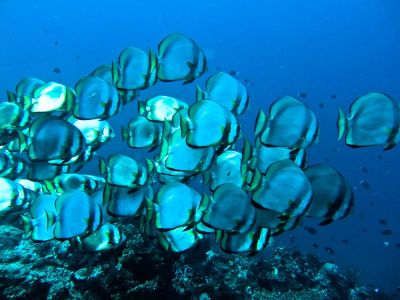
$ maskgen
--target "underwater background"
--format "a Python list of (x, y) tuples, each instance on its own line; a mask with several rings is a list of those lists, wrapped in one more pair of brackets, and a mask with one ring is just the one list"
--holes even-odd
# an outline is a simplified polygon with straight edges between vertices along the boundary
[[(122, 49), (131, 45), (143, 49), (156, 48), (159, 41), (170, 33), (179, 32), (195, 40), (205, 52), (208, 62), (208, 75), (220, 70), (235, 73), (237, 78), (245, 82), (251, 98), (250, 109), (239, 119), (245, 134), (251, 135), (258, 109), (266, 110), (273, 101), (285, 95), (296, 96), (309, 105), (319, 119), (321, 130), (320, 141), (309, 150), (310, 163), (327, 162), (341, 172), (352, 186), (355, 194), (355, 207), (351, 216), (324, 227), (306, 219), (303, 226), (276, 237), (277, 241), (306, 253), (316, 254), (322, 261), (330, 261), (341, 267), (351, 266), (360, 271), (363, 280), (388, 293), (394, 293), (400, 286), (400, 194), (399, 186), (400, 152), (398, 147), (384, 152), (381, 147), (352, 149), (337, 139), (336, 119), (339, 106), (346, 111), (356, 97), (371, 91), (386, 93), (400, 100), (400, 3), (395, 0), (378, 1), (370, 0), (346, 0), (214, 1), (22, 1), (0, 0), (0, 82), (1, 100), (6, 100), (6, 90), (12, 90), (20, 79), (30, 76), (74, 86), (75, 82), (98, 66), (115, 60)], [(141, 93), (140, 98), (162, 93), (194, 101), (195, 86), (178, 83), (160, 83)], [(101, 154), (106, 156), (114, 153), (135, 154), (118, 138), (102, 147)], [(136, 104), (130, 104), (109, 122), (116, 128), (125, 125), (136, 111)], [(97, 172), (97, 164), (88, 164), (83, 171)], [(202, 76), (194, 82), (203, 85), (207, 76)], [(392, 234), (381, 234), (386, 229), (392, 230)]]

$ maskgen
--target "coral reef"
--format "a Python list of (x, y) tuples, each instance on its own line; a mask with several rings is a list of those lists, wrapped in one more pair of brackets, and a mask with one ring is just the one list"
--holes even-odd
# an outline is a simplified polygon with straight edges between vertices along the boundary
[(156, 299), (324, 299), (390, 299), (382, 294), (378, 294), (355, 280), (356, 276), (348, 275), (334, 264), (320, 262), (317, 257), (310, 254), (304, 255), (294, 249), (273, 245), (264, 253), (249, 257), (225, 254), (216, 245), (209, 250), (208, 240), (204, 240), (195, 248), (181, 254), (167, 252), (159, 248), (156, 242), (146, 238), (140, 233), (138, 223), (125, 221), (120, 225), (127, 234), (127, 241), (121, 248), (105, 253), (82, 253), (71, 247), (68, 241), (62, 242), (33, 243), (29, 240), (23, 239), (23, 230), (7, 225), (0, 226), (0, 245), (2, 252), (0, 259), (0, 299)]

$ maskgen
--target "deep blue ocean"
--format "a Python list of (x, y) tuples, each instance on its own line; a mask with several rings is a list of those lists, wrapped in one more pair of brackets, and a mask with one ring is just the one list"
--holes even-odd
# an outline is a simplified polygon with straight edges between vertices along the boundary
[[(384, 92), (400, 101), (400, 0), (290, 0), (240, 1), (236, 0), (204, 1), (132, 1), (112, 0), (88, 1), (64, 0), (22, 1), (0, 0), (0, 100), (6, 100), (6, 89), (13, 90), (20, 79), (29, 75), (48, 81), (57, 81), (71, 86), (98, 66), (116, 60), (121, 50), (128, 46), (156, 49), (158, 42), (169, 33), (180, 32), (194, 39), (204, 50), (208, 60), (208, 73), (195, 81), (202, 86), (209, 75), (218, 70), (238, 72), (237, 79), (246, 80), (251, 99), (250, 110), (239, 118), (245, 135), (251, 135), (258, 109), (267, 109), (271, 102), (284, 95), (299, 96), (310, 106), (317, 116), (321, 127), (320, 142), (308, 151), (310, 163), (327, 162), (341, 172), (352, 185), (356, 198), (354, 213), (344, 219), (323, 228), (306, 219), (305, 225), (316, 228), (317, 234), (311, 234), (301, 227), (293, 231), (284, 233), (277, 240), (306, 252), (314, 253), (323, 260), (332, 261), (342, 267), (351, 266), (360, 271), (365, 281), (373, 283), (376, 288), (392, 291), (400, 285), (400, 146), (385, 152), (381, 147), (353, 149), (346, 146), (343, 141), (337, 141), (336, 119), (339, 106), (347, 112), (350, 104), (357, 97), (371, 91)], [(161, 92), (193, 103), (195, 95), (194, 85), (170, 84), (160, 83), (141, 93), (141, 98)], [(131, 103), (110, 122), (117, 129), (136, 113), (136, 104)], [(102, 148), (103, 153), (133, 153), (118, 139)], [(391, 236), (380, 233), (384, 229), (393, 230)], [(385, 219), (388, 225), (381, 225), (380, 219)], [(326, 247), (333, 249), (335, 253), (327, 253)], [(87, 171), (97, 168), (89, 165)]]

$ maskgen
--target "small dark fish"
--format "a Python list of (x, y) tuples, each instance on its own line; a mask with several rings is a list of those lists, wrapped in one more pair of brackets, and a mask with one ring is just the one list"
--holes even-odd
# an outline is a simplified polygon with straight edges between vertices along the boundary
[(311, 227), (304, 226), (304, 229), (311, 234), (315, 235), (317, 232), (317, 230), (315, 228)]
[(384, 229), (386, 230), (382, 230), (381, 233), (383, 235), (390, 235), (394, 232), (393, 231), (389, 229)]
[(361, 180), (360, 183), (361, 186), (366, 190), (370, 190), (371, 188), (370, 184), (366, 181), (365, 180)]
[(345, 244), (348, 244), (349, 242), (349, 240), (344, 238), (340, 240), (342, 241), (341, 242)]
[(244, 83), (250, 83), (250, 79), (244, 79)]
[(299, 94), (298, 92), (298, 96), (302, 98), (306, 98), (307, 96), (308, 95), (304, 92), (300, 92)]
[(332, 149), (332, 152), (335, 153), (340, 152), (340, 148), (338, 147), (336, 147)]
[(368, 169), (366, 167), (362, 166), (360, 166), (360, 170), (364, 173), (368, 173)]
[(337, 95), (333, 94), (331, 95), (331, 99), (336, 99), (337, 97)]
[(335, 252), (332, 248), (328, 247), (325, 247), (326, 252), (330, 255), (336, 254), (335, 253)]
[(374, 207), (374, 203), (372, 201), (368, 201), (368, 205), (371, 207)]
[(234, 70), (230, 70), (229, 73), (229, 75), (236, 76), (234, 75), (239, 75), (239, 72)]
[(324, 102), (318, 102), (318, 106), (321, 108), (324, 108), (325, 106)]
[(365, 228), (362, 228), (362, 232), (367, 232), (369, 231)]
[(364, 216), (361, 212), (359, 215), (360, 220), (364, 220)]
[(384, 219), (379, 219), (379, 224), (384, 225), (384, 226), (388, 224), (386, 220)]
[(79, 60), (80, 58), (79, 54), (78, 56), (77, 54), (76, 59)]
[(290, 242), (295, 242), (295, 238), (294, 234), (291, 234), (290, 237)]
[(383, 160), (383, 156), (380, 154), (378, 154), (376, 155), (378, 159)]
[(59, 44), (59, 42), (58, 41), (54, 41), (54, 46), (58, 46)]
[(56, 67), (56, 68), (53, 69), (53, 72), (59, 74), (61, 73), (61, 69)]
[(324, 160), (325, 163), (328, 163), (330, 160), (329, 156), (328, 158), (327, 156)]
[(395, 246), (396, 248), (400, 249), (400, 243), (396, 243)]
[(320, 246), (316, 243), (313, 243), (312, 246), (312, 247), (316, 249)]

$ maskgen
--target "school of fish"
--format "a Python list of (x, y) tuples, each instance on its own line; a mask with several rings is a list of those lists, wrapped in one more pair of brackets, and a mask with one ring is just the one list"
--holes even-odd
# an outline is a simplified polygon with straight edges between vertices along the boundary
[[(352, 188), (338, 171), (325, 164), (307, 165), (307, 149), (318, 141), (320, 132), (317, 118), (307, 105), (295, 97), (285, 96), (272, 102), (267, 113), (260, 109), (254, 124), (254, 139), (244, 139), (238, 117), (246, 112), (250, 99), (245, 86), (228, 72), (219, 72), (210, 76), (203, 87), (196, 86), (196, 99), (192, 104), (166, 95), (156, 95), (144, 101), (138, 100), (139, 92), (159, 82), (181, 81), (188, 85), (207, 71), (207, 60), (203, 51), (195, 41), (181, 34), (175, 33), (167, 36), (158, 44), (158, 53), (130, 47), (123, 50), (116, 61), (109, 65), (102, 65), (71, 87), (55, 82), (47, 82), (31, 77), (24, 78), (18, 83), (14, 92), (8, 90), (7, 101), (0, 102), (0, 219), (16, 216), (21, 218), (27, 236), (36, 242), (69, 240), (72, 246), (86, 252), (105, 251), (120, 247), (128, 237), (117, 226), (115, 220), (121, 217), (138, 217), (144, 234), (158, 240), (162, 247), (177, 253), (195, 246), (203, 237), (214, 236), (224, 252), (253, 255), (266, 247), (271, 237), (300, 226), (304, 218), (317, 218), (323, 226), (351, 214), (354, 203)], [(349, 116), (340, 109), (337, 125), (339, 135), (349, 147), (381, 146), (389, 150), (399, 142), (400, 114), (399, 103), (386, 94), (371, 92), (356, 99), (351, 105)], [(130, 148), (148, 150), (148, 158), (138, 162), (133, 149), (131, 156), (118, 153), (98, 158), (95, 152), (117, 135), (107, 120), (122, 110), (126, 104), (137, 100), (138, 110), (121, 130), (121, 136)], [(79, 173), (84, 164), (96, 158), (99, 162), (99, 173), (95, 175)]]

